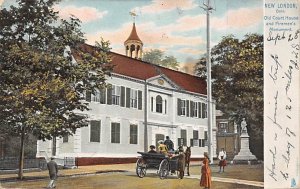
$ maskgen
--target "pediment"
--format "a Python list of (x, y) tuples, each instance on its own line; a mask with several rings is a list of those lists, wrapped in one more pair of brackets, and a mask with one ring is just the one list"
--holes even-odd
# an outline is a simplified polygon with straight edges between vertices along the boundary
[(179, 89), (181, 88), (177, 85), (166, 76), (163, 74), (150, 78), (146, 81), (149, 81), (147, 82), (153, 85), (166, 88), (175, 89)]

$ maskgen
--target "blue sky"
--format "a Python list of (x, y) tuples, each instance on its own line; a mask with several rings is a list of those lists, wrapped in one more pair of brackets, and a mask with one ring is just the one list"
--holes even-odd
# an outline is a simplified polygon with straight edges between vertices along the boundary
[[(180, 63), (193, 62), (206, 52), (206, 12), (201, 8), (205, 0), (63, 0), (55, 6), (56, 10), (60, 11), (60, 16), (66, 18), (73, 14), (82, 20), (82, 30), (85, 34), (88, 43), (93, 45), (96, 40), (100, 40), (101, 37), (111, 42), (112, 51), (122, 54), (125, 54), (124, 43), (132, 30), (133, 19), (128, 12), (133, 11), (138, 15), (135, 20), (137, 31), (140, 38), (144, 44), (143, 50), (148, 51), (151, 49), (159, 49), (164, 51), (166, 55), (171, 55), (177, 58)], [(231, 34), (241, 39), (248, 33), (263, 33), (263, 0), (210, 0), (215, 9), (211, 15), (211, 46), (215, 45), (225, 36)], [(0, 4), (6, 7), (14, 2), (13, 0), (0, 0)]]

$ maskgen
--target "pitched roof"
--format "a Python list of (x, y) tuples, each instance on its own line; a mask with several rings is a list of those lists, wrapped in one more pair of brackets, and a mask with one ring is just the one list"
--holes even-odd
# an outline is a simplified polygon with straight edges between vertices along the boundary
[(138, 36), (137, 33), (135, 25), (135, 23), (133, 23), (133, 27), (131, 32), (129, 36), (125, 42), (125, 43), (130, 40), (134, 40), (142, 42)]
[[(181, 88), (187, 91), (193, 92), (205, 95), (207, 94), (206, 85), (206, 81), (202, 78), (185, 73), (179, 71), (173, 70), (153, 64), (136, 59), (125, 56), (114, 52), (110, 52), (111, 58), (111, 63), (114, 67), (113, 68), (113, 73), (115, 73), (126, 76), (142, 80), (146, 80), (153, 77), (163, 74), (167, 77), (173, 82)], [(81, 50), (85, 52), (92, 52), (93, 46), (85, 44), (79, 46)], [(76, 60), (79, 57), (73, 49), (73, 54)]]

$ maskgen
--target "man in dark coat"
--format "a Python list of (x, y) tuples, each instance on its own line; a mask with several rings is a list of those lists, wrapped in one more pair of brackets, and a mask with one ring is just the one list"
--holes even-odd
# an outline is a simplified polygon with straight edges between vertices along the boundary
[(156, 147), (154, 145), (150, 145), (150, 151), (149, 149), (148, 153), (157, 153), (155, 149)]
[(57, 187), (55, 185), (55, 181), (57, 178), (58, 168), (57, 164), (54, 160), (54, 157), (51, 157), (51, 159), (47, 164), (47, 165), (49, 172), (50, 180), (49, 184), (47, 188), (53, 188)]
[(166, 136), (166, 140), (164, 142), (165, 146), (166, 145), (169, 152), (172, 151), (174, 151), (174, 145), (172, 141), (170, 140), (169, 136)]

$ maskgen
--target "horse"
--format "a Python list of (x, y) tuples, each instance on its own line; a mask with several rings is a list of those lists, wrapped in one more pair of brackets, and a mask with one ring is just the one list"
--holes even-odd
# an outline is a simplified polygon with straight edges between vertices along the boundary
[(191, 147), (187, 147), (184, 153), (185, 153), (185, 166), (187, 169), (187, 175), (190, 176), (189, 169), (190, 163), (191, 151)]

